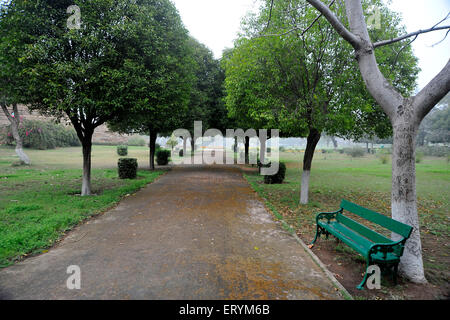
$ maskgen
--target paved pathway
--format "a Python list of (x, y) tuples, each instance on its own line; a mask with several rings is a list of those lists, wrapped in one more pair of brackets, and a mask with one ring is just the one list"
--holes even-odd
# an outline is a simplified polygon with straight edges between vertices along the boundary
[[(337, 299), (341, 298), (329, 279), (298, 243), (275, 222), (246, 182), (238, 168), (221, 166), (200, 167), (177, 167), (136, 194), (128, 197), (115, 208), (75, 229), (57, 246), (47, 253), (31, 258), (0, 271), (0, 299), (7, 299)], [(66, 285), (67, 269), (71, 265), (79, 265), (81, 272), (81, 289), (69, 290)]]

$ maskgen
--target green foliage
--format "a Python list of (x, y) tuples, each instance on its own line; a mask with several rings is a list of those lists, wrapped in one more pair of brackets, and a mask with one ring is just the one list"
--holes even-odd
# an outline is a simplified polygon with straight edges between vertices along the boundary
[(171, 153), (169, 150), (161, 149), (157, 151), (156, 152), (156, 161), (158, 165), (167, 165), (169, 162), (170, 155)]
[(264, 178), (264, 183), (267, 184), (280, 184), (284, 181), (286, 172), (286, 166), (283, 162), (279, 162), (279, 169), (277, 173), (273, 175), (265, 175)]
[[(72, 127), (68, 127), (48, 121), (30, 120), (24, 120), (19, 123), (19, 134), (21, 137), (25, 148), (39, 149), (40, 150), (53, 149), (59, 147), (81, 146), (79, 140), (75, 131)], [(3, 135), (7, 135), (3, 139), (7, 144), (11, 145), (15, 142), (12, 136), (10, 125), (3, 131)]]
[(381, 154), (379, 157), (380, 160), (382, 164), (387, 164), (389, 162), (389, 158), (390, 158), (388, 154)]
[(137, 175), (137, 170), (138, 166), (137, 159), (133, 158), (120, 158), (118, 161), (118, 174), (120, 179), (135, 179)]
[(117, 154), (120, 156), (127, 156), (128, 154), (128, 146), (124, 145), (121, 145), (117, 146)]
[(166, 145), (170, 146), (172, 150), (178, 143), (178, 139), (173, 134), (166, 143)]
[(425, 142), (430, 143), (450, 143), (450, 105), (446, 104), (445, 106), (439, 107), (435, 107), (423, 120), (421, 124), (419, 129), (417, 141), (419, 145), (424, 145)]
[(127, 144), (129, 146), (145, 146), (146, 143), (144, 138), (137, 136), (133, 136), (128, 139)]
[(184, 153), (184, 151), (182, 148), (179, 152), (179, 156), (182, 157), (183, 157)]

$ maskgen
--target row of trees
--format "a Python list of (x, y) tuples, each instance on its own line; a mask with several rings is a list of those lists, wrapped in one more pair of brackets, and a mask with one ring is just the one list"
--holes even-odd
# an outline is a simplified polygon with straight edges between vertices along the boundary
[[(16, 105), (21, 103), (43, 114), (58, 118), (66, 117), (70, 119), (82, 144), (83, 156), (83, 172), (82, 195), (91, 195), (91, 162), (92, 136), (97, 127), (106, 123), (114, 130), (125, 133), (140, 133), (150, 135), (150, 168), (154, 169), (155, 144), (158, 133), (165, 134), (179, 127), (192, 128), (194, 120), (202, 120), (205, 126), (224, 127), (227, 119), (224, 105), (221, 101), (223, 74), (218, 61), (214, 59), (210, 50), (189, 36), (176, 9), (169, 0), (154, 1), (150, 0), (129, 1), (125, 0), (84, 0), (38, 1), (11, 0), (8, 4), (2, 4), (0, 12), (0, 101), (3, 110), (10, 120), (18, 155), (29, 164), (29, 160), (23, 152), (20, 137), (16, 134), (19, 116)], [(75, 3), (81, 10), (81, 28), (69, 28), (67, 8)]]

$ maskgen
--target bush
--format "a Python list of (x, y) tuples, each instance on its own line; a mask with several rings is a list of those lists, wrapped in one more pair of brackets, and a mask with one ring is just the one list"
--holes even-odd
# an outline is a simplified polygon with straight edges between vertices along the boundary
[(382, 164), (387, 164), (389, 160), (389, 155), (387, 154), (381, 154), (379, 158)]
[(127, 156), (128, 154), (128, 146), (124, 145), (121, 145), (117, 146), (117, 154), (120, 156)]
[(163, 149), (159, 149), (156, 153), (156, 161), (158, 165), (167, 165), (169, 162), (169, 160), (171, 152), (168, 150)]
[(449, 155), (450, 153), (450, 147), (444, 146), (427, 146), (425, 147), (421, 147), (417, 149), (417, 153), (421, 153), (425, 156), (445, 157)]
[(144, 139), (141, 137), (137, 136), (133, 136), (128, 139), (127, 144), (129, 146), (145, 146), (146, 144), (145, 139)]
[[(32, 120), (22, 120), (19, 125), (19, 134), (21, 137), (25, 148), (39, 149), (40, 150), (53, 149), (59, 147), (63, 147), (80, 146), (81, 144), (74, 128), (48, 121)], [(1, 139), (8, 145), (14, 145), (14, 140), (10, 126), (7, 126), (2, 134), (6, 136)]]
[(133, 158), (120, 158), (118, 162), (118, 170), (119, 178), (122, 179), (135, 179), (137, 176), (137, 170), (138, 166), (137, 159)]
[[(284, 163), (280, 161), (279, 165), (279, 169), (277, 173), (273, 175), (268, 175), (264, 176), (264, 183), (267, 184), (281, 184), (284, 180), (285, 179), (286, 167)], [(270, 164), (265, 164), (267, 165), (262, 165), (265, 166), (270, 166)]]
[(179, 157), (183, 157), (184, 153), (184, 151), (182, 148), (179, 152)]
[(365, 152), (366, 151), (362, 148), (357, 147), (353, 148), (349, 148), (344, 151), (352, 157), (360, 157), (364, 156)]
[(340, 154), (344, 154), (345, 150), (344, 149), (340, 149), (338, 150)]
[(422, 152), (416, 152), (415, 162), (417, 163), (421, 163), (423, 159), (424, 155), (424, 153)]

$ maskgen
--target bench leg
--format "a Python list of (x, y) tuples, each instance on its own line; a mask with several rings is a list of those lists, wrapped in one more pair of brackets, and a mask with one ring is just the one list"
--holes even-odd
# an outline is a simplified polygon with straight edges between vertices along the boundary
[(363, 290), (364, 288), (364, 286), (366, 282), (369, 275), (368, 274), (368, 268), (370, 264), (368, 262), (366, 269), (364, 277), (362, 281), (356, 288), (359, 290)]
[(320, 236), (321, 233), (320, 228), (317, 224), (316, 230), (316, 234), (314, 239), (311, 243), (310, 245), (313, 246), (316, 241)]
[(393, 277), (394, 285), (397, 285), (397, 281), (398, 267), (398, 263), (394, 265), (393, 270)]

